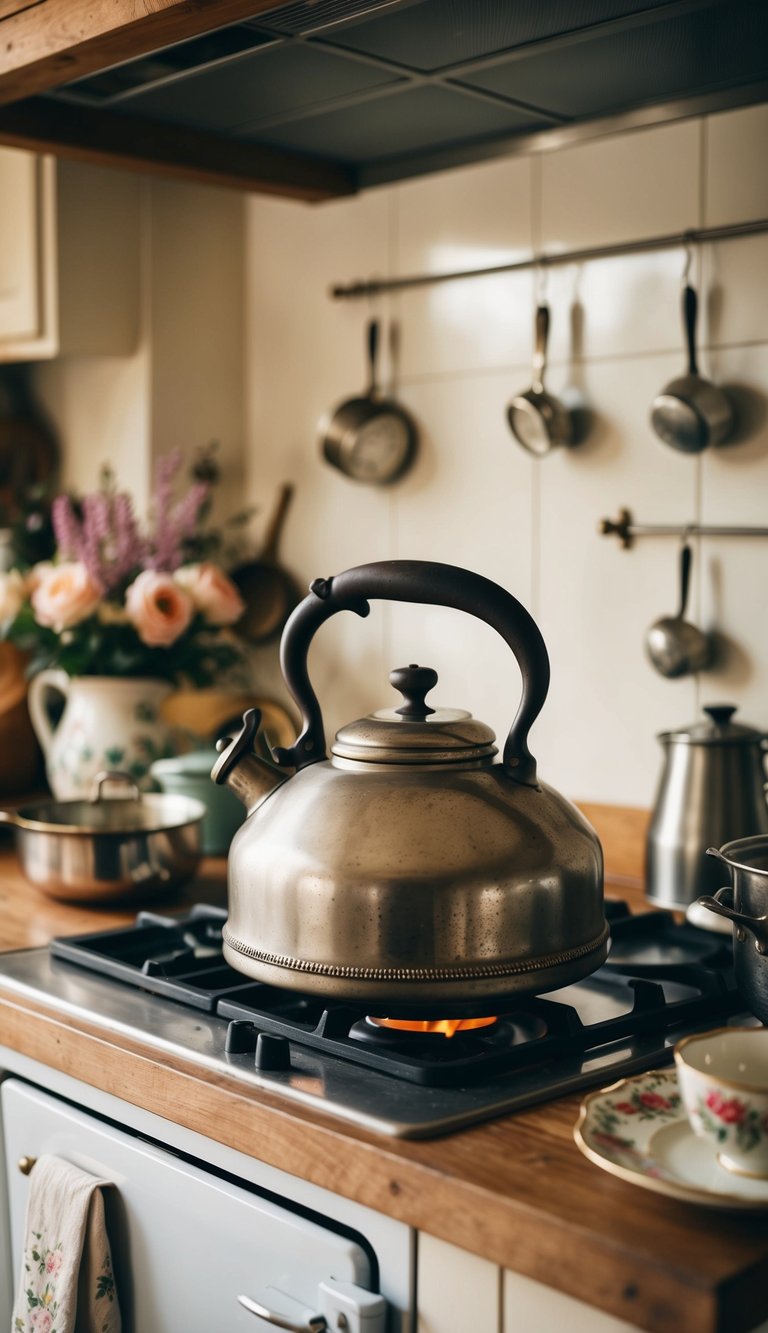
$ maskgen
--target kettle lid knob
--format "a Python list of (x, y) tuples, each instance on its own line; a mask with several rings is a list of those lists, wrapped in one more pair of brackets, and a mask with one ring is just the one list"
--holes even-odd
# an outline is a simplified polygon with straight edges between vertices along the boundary
[(728, 704), (712, 704), (703, 706), (703, 711), (708, 715), (716, 726), (727, 726), (735, 712), (737, 711), (736, 706)]
[(395, 710), (397, 714), (407, 719), (422, 720), (436, 711), (425, 702), (425, 695), (434, 688), (438, 681), (438, 675), (434, 669), (410, 663), (407, 667), (397, 668), (390, 673), (389, 678), (391, 685), (401, 693), (405, 702), (401, 707)]

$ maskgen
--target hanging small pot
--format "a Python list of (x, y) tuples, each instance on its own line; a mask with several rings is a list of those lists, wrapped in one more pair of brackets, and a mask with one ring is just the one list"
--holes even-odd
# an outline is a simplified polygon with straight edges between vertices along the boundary
[(367, 341), (369, 373), (368, 387), (362, 395), (345, 400), (321, 421), (319, 429), (322, 453), (327, 462), (355, 481), (376, 485), (387, 485), (399, 479), (411, 465), (415, 456), (418, 438), (414, 421), (400, 405), (381, 395), (376, 382), (376, 367), (379, 337), (379, 325), (376, 319), (368, 324)]
[(532, 382), (530, 388), (514, 397), (507, 408), (507, 418), (511, 430), (522, 447), (535, 456), (542, 457), (555, 447), (572, 445), (574, 441), (573, 422), (570, 412), (561, 401), (546, 391), (544, 384), (550, 318), (549, 305), (541, 302), (537, 308), (535, 322), (535, 345)]
[(725, 392), (698, 373), (695, 342), (697, 311), (697, 293), (689, 283), (683, 288), (683, 318), (688, 354), (688, 367), (686, 373), (668, 383), (654, 401), (651, 412), (651, 424), (658, 438), (683, 453), (699, 453), (709, 446), (723, 443), (731, 434), (734, 423), (733, 407)]

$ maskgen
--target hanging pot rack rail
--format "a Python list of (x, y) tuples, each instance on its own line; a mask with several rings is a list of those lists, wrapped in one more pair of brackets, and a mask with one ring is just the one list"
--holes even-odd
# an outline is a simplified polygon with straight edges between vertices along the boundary
[(686, 537), (703, 536), (726, 537), (749, 537), (768, 538), (768, 528), (729, 525), (685, 524), (658, 524), (634, 523), (629, 509), (621, 508), (616, 519), (603, 518), (599, 521), (598, 528), (600, 535), (617, 537), (621, 546), (625, 549), (631, 549), (635, 538), (646, 536), (671, 536)]
[(682, 247), (714, 241), (738, 238), (768, 232), (768, 217), (748, 222), (696, 229), (649, 238), (538, 256), (494, 266), (406, 276), (384, 279), (357, 280), (349, 283), (332, 285), (328, 292), (332, 299), (341, 300), (375, 296), (394, 291), (417, 288), (446, 282), (534, 269), (542, 270), (552, 267), (585, 262), (592, 260)]

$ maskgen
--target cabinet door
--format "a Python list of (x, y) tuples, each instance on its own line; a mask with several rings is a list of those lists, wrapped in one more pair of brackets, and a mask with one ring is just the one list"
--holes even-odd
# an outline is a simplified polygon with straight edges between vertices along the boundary
[(418, 1333), (498, 1333), (500, 1326), (500, 1269), (489, 1261), (421, 1231), (418, 1238), (417, 1282)]
[(32, 338), (40, 334), (41, 303), (40, 238), (40, 188), (39, 159), (33, 154), (3, 147), (0, 151), (0, 339), (18, 340)]
[(319, 1282), (330, 1277), (370, 1289), (371, 1267), (366, 1249), (353, 1238), (344, 1237), (228, 1179), (223, 1179), (11, 1078), (1, 1088), (14, 1272), (20, 1272), (26, 1199), (30, 1180), (18, 1171), (19, 1158), (53, 1152), (115, 1185), (104, 1192), (118, 1294), (126, 1333), (235, 1333), (254, 1333), (261, 1322), (236, 1302), (241, 1293), (252, 1297), (271, 1286), (316, 1309)]

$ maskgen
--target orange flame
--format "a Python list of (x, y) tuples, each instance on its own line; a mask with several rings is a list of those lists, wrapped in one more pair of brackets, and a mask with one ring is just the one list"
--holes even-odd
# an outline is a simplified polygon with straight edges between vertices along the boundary
[(473, 1018), (459, 1018), (439, 1020), (415, 1020), (384, 1018), (371, 1018), (369, 1021), (380, 1027), (401, 1031), (440, 1034), (450, 1038), (458, 1031), (464, 1031), (488, 1027), (497, 1021), (496, 1016)]

